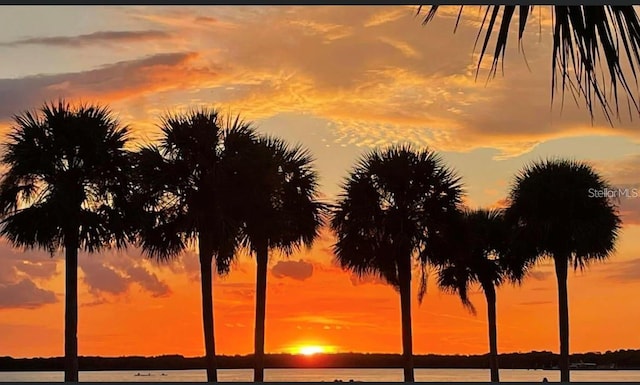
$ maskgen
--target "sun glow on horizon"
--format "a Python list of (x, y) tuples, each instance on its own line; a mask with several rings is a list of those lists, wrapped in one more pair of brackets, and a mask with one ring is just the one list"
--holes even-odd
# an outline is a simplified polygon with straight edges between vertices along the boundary
[(309, 356), (320, 353), (324, 353), (326, 352), (324, 348), (320, 346), (303, 346), (299, 348), (299, 353), (303, 355)]
[(312, 356), (318, 354), (331, 353), (335, 351), (334, 347), (330, 346), (323, 345), (317, 344), (301, 344), (288, 349), (292, 354), (308, 356)]

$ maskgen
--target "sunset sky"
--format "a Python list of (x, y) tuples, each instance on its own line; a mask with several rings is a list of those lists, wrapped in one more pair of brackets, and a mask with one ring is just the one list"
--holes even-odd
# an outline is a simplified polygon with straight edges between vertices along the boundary
[[(7, 133), (12, 115), (58, 98), (109, 104), (124, 123), (131, 124), (137, 142), (151, 141), (159, 135), (155, 125), (160, 114), (202, 105), (215, 106), (255, 122), (258, 129), (307, 146), (315, 156), (325, 198), (336, 197), (341, 182), (359, 156), (373, 147), (402, 142), (434, 148), (463, 178), (469, 207), (495, 207), (503, 203), (514, 173), (531, 161), (555, 155), (589, 161), (616, 186), (640, 187), (640, 120), (624, 116), (611, 127), (599, 114), (593, 125), (584, 106), (551, 104), (551, 39), (549, 10), (535, 11), (521, 48), (511, 40), (503, 73), (488, 82), (486, 68), (475, 81), (477, 58), (472, 48), (481, 14), (471, 8), (453, 35), (457, 8), (445, 9), (429, 26), (423, 26), (413, 7), (160, 7), (3, 7), (0, 17), (0, 132)], [(81, 355), (203, 355), (198, 259), (192, 252), (166, 266), (144, 259), (136, 249), (80, 257), (79, 351)], [(333, 263), (333, 235), (325, 230), (315, 246), (285, 259), (274, 253), (268, 278), (266, 351), (295, 353), (309, 344), (340, 352), (401, 352), (399, 297), (392, 288), (373, 278), (356, 278)], [(640, 348), (640, 198), (621, 201), (623, 228), (612, 260), (569, 276), (571, 348), (574, 352)], [(0, 244), (0, 356), (62, 356), (63, 348), (64, 265), (61, 252), (51, 258), (47, 252), (16, 250), (2, 240)], [(498, 343), (500, 352), (558, 350), (556, 287), (551, 265), (540, 265), (521, 287), (503, 287), (498, 294)], [(414, 299), (414, 353), (472, 354), (488, 352), (485, 298), (478, 292), (471, 297), (479, 314), (470, 315), (455, 296), (439, 293), (432, 280), (422, 306)], [(214, 279), (216, 350), (222, 354), (249, 354), (253, 348), (255, 266), (252, 259), (242, 254), (229, 277)]]

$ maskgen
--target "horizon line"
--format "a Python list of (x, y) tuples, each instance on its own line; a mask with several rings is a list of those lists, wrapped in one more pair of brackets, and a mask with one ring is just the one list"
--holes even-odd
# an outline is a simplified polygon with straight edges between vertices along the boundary
[[(176, 353), (165, 353), (167, 354), (152, 355), (79, 355), (78, 358), (146, 358), (151, 359), (155, 358), (178, 357), (185, 359), (202, 359), (206, 356), (187, 356)], [(324, 356), (353, 355), (376, 355), (401, 356), (403, 353), (377, 352), (320, 352), (312, 354), (313, 357)], [(621, 352), (640, 352), (640, 347), (638, 348), (621, 348), (614, 350), (598, 351), (576, 352), (570, 353), (570, 356), (577, 355), (586, 355), (590, 354), (601, 355), (611, 354)], [(456, 353), (451, 354), (429, 353), (412, 354), (415, 357), (426, 357), (430, 356), (443, 357), (480, 357), (489, 355), (489, 351), (485, 353), (466, 354)], [(499, 356), (508, 355), (524, 355), (531, 354), (548, 353), (556, 355), (561, 354), (548, 350), (532, 350), (527, 352), (509, 352), (499, 353)], [(17, 357), (6, 355), (8, 356), (0, 356), (0, 359), (63, 359), (65, 356), (43, 356)], [(309, 355), (299, 353), (281, 352), (265, 353), (265, 356), (295, 356), (308, 357)], [(238, 358), (253, 357), (253, 353), (239, 354), (217, 354), (216, 357)]]

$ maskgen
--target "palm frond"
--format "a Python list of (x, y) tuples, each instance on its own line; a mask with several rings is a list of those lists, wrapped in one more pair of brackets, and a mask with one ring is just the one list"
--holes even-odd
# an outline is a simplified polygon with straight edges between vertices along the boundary
[[(574, 98), (582, 98), (593, 120), (594, 115), (594, 106), (600, 105), (607, 120), (611, 123), (613, 115), (620, 117), (619, 98), (621, 94), (625, 96), (629, 110), (633, 109), (640, 113), (640, 105), (638, 101), (638, 82), (637, 73), (640, 66), (640, 20), (633, 5), (621, 6), (603, 5), (605, 6), (553, 6), (552, 93), (552, 101), (559, 86), (564, 100), (565, 91), (569, 90)], [(511, 25), (517, 6), (492, 5), (487, 7), (485, 16), (478, 31), (478, 39), (484, 33), (484, 41), (480, 52), (477, 73), (484, 58), (493, 32), (498, 29), (490, 73), (495, 76), (498, 65), (503, 63)], [(518, 15), (518, 40), (520, 44), (533, 7), (529, 5), (520, 5)], [(439, 6), (431, 6), (424, 17), (424, 24), (429, 23), (436, 15)], [(423, 9), (419, 6), (418, 15)]]
[[(191, 245), (198, 245), (201, 261), (205, 263), (213, 258), (219, 276), (228, 273), (235, 258), (241, 239), (242, 216), (239, 210), (244, 191), (236, 181), (241, 177), (237, 174), (246, 166), (242, 164), (257, 138), (251, 123), (244, 122), (239, 116), (232, 117), (222, 114), (216, 109), (202, 108), (180, 113), (166, 114), (160, 118), (161, 139), (157, 145), (141, 146), (135, 157), (135, 173), (140, 189), (137, 199), (144, 208), (143, 212), (144, 223), (139, 234), (140, 243), (146, 254), (160, 260), (173, 259)], [(251, 185), (246, 184), (247, 190), (251, 189)]]
[[(39, 111), (27, 111), (15, 116), (1, 159), (7, 170), (0, 182), (0, 204), (2, 220), (2, 231), (15, 245), (23, 247), (41, 247), (50, 251), (65, 244), (64, 238), (80, 236), (80, 247), (87, 251), (92, 252), (111, 246), (124, 247), (131, 238), (132, 226), (126, 224), (128, 220), (124, 207), (131, 185), (129, 181), (131, 158), (125, 147), (129, 138), (129, 128), (118, 121), (106, 106), (88, 104), (74, 105), (59, 99), (58, 103), (45, 103)], [(34, 219), (40, 214), (42, 219)]]
[(575, 268), (582, 268), (592, 261), (606, 259), (613, 253), (621, 224), (615, 202), (605, 195), (598, 195), (610, 188), (609, 184), (587, 163), (564, 159), (549, 159), (532, 163), (524, 167), (514, 180), (509, 197), (510, 204), (507, 213), (508, 220), (517, 231), (521, 244), (529, 245), (525, 251), (533, 260), (547, 256), (569, 258)]
[(309, 247), (318, 236), (326, 214), (326, 205), (318, 200), (318, 176), (313, 164), (314, 159), (308, 150), (300, 145), (292, 146), (282, 139), (274, 136), (261, 135), (253, 142), (236, 153), (238, 156), (235, 188), (246, 193), (239, 202), (237, 210), (241, 212), (244, 219), (243, 232), (243, 244), (255, 251), (264, 242), (272, 249), (278, 249), (287, 256), (305, 245)]
[(48, 251), (52, 253), (64, 244), (64, 234), (60, 225), (60, 217), (61, 213), (52, 204), (36, 205), (23, 209), (5, 217), (2, 222), (2, 227), (0, 233), (8, 239), (15, 246), (28, 249), (35, 248), (40, 248)]
[(471, 282), (471, 278), (468, 270), (461, 266), (450, 265), (443, 267), (438, 271), (437, 278), (437, 285), (443, 292), (458, 295), (464, 307), (475, 316), (477, 313), (475, 308), (469, 297), (469, 287)]
[[(410, 145), (398, 145), (382, 150), (372, 150), (361, 157), (343, 185), (343, 191), (337, 204), (334, 208), (330, 224), (338, 239), (334, 247), (336, 258), (341, 267), (359, 275), (372, 274), (378, 275), (396, 287), (399, 283), (399, 264), (420, 254), (423, 248), (430, 243), (429, 238), (438, 233), (438, 227), (446, 216), (454, 212), (461, 200), (462, 186), (454, 171), (444, 165), (440, 156), (429, 150), (414, 150)], [(419, 293), (420, 298), (426, 289), (426, 258), (416, 258), (422, 273), (423, 290)]]

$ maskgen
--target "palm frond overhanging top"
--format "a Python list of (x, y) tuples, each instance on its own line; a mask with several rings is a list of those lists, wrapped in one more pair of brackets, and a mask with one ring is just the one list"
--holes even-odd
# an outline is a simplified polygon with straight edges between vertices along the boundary
[[(553, 12), (552, 101), (558, 86), (561, 90), (563, 99), (567, 88), (575, 100), (583, 98), (593, 121), (594, 113), (594, 105), (600, 105), (607, 120), (612, 123), (612, 116), (620, 117), (620, 96), (624, 96), (629, 114), (634, 110), (640, 114), (640, 105), (638, 99), (637, 71), (640, 66), (640, 20), (634, 6), (553, 6)], [(478, 70), (489, 47), (491, 37), (495, 35), (495, 44), (490, 74), (495, 76), (498, 66), (504, 59), (513, 19), (517, 20), (518, 32), (518, 42), (522, 40), (527, 23), (530, 19), (535, 6), (513, 6), (494, 5), (486, 7), (476, 40), (476, 45), (482, 39)], [(427, 24), (436, 16), (439, 6), (433, 5), (426, 13), (423, 23)], [(463, 8), (461, 5), (456, 24), (456, 29), (462, 16)], [(419, 15), (424, 6), (418, 8)]]

